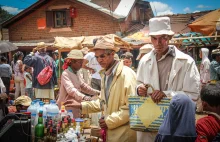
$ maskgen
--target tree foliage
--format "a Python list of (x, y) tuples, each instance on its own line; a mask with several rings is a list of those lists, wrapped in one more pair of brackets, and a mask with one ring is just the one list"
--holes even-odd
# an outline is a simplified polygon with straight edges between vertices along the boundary
[(12, 17), (15, 16), (11, 14), (5, 10), (0, 7), (0, 24)]

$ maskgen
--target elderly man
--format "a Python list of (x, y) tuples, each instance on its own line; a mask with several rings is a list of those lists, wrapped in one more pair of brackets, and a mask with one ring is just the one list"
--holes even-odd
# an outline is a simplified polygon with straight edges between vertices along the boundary
[(212, 83), (217, 83), (215, 82), (220, 80), (220, 49), (216, 49), (212, 51), (212, 56), (213, 60), (210, 65), (210, 79)]
[[(60, 108), (62, 102), (64, 102), (68, 100), (72, 100), (72, 99), (77, 101), (80, 102), (83, 100), (90, 100), (91, 98), (87, 96), (86, 97), (83, 93), (91, 95), (97, 95), (97, 97), (100, 93), (100, 91), (94, 89), (89, 86), (88, 84), (84, 83), (80, 75), (79, 71), (82, 67), (83, 60), (83, 55), (81, 51), (79, 50), (71, 50), (66, 59), (65, 60), (64, 68), (65, 68), (64, 72), (62, 74), (61, 78), (60, 93), (57, 102)], [(73, 108), (72, 111), (75, 118), (81, 117), (80, 116), (80, 110), (75, 108)]]
[(71, 104), (76, 102), (69, 102), (65, 103), (67, 107), (79, 107), (82, 109), (82, 113), (88, 113), (95, 112), (104, 111), (104, 115), (102, 119), (99, 120), (99, 124), (101, 128), (106, 130), (107, 134), (106, 141), (109, 142), (136, 142), (136, 132), (129, 128), (129, 118), (128, 99), (128, 95), (133, 95), (135, 92), (136, 80), (136, 76), (133, 70), (123, 65), (123, 61), (119, 61), (114, 59), (114, 54), (119, 50), (114, 44), (114, 38), (112, 35), (108, 35), (99, 38), (94, 48), (93, 48), (96, 58), (100, 65), (105, 69), (101, 71), (102, 80), (101, 87), (101, 97), (102, 101), (98, 100), (93, 102), (83, 102), (77, 105)]
[[(33, 77), (33, 88), (35, 88), (35, 98), (41, 98), (39, 99), (45, 98), (50, 99), (54, 99), (54, 87), (57, 83), (56, 71), (56, 67), (55, 63), (52, 58), (48, 55), (47, 56), (46, 49), (47, 47), (44, 42), (40, 42), (34, 50), (34, 54), (30, 55), (27, 55), (24, 59), (24, 64), (34, 68)], [(49, 82), (43, 85), (40, 84), (37, 79), (38, 74), (47, 66), (49, 66), (51, 67), (53, 71), (52, 76), (49, 81)], [(38, 53), (40, 54), (35, 54), (36, 51), (40, 52)]]
[[(192, 100), (196, 101), (198, 98), (200, 90), (200, 76), (194, 60), (190, 56), (185, 54), (180, 51), (174, 46), (168, 45), (170, 40), (175, 33), (171, 30), (170, 23), (170, 19), (167, 17), (160, 17), (158, 18), (154, 18), (150, 19), (149, 24), (149, 35), (151, 36), (151, 40), (154, 48), (151, 52), (147, 54), (140, 60), (139, 65), (137, 72), (137, 81), (139, 85), (137, 87), (137, 94), (141, 96), (145, 96), (148, 94), (151, 96), (152, 100), (156, 103), (160, 102), (163, 97), (173, 96), (177, 94), (187, 94)], [(151, 142), (155, 140), (156, 132), (137, 132), (138, 142)], [(151, 84), (155, 91), (150, 94), (144, 84)]]

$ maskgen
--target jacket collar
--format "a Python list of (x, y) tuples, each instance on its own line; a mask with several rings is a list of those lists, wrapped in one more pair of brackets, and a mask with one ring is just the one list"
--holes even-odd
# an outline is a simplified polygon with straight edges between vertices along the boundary
[[(178, 59), (187, 59), (185, 55), (185, 54), (180, 51), (173, 45), (169, 45), (169, 49), (171, 46), (173, 48), (175, 52), (171, 53), (174, 54), (175, 54), (175, 58)], [(154, 54), (155, 50), (154, 49), (148, 54), (146, 55), (148, 55), (145, 59), (145, 61), (147, 61), (151, 59), (155, 56), (155, 52)]]

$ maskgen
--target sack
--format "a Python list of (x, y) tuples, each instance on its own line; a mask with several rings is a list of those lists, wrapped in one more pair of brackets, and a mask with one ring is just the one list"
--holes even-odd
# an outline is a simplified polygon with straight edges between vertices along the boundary
[[(163, 121), (165, 116), (166, 116), (170, 103), (171, 98), (163, 98), (160, 103), (157, 104), (153, 102), (153, 100), (149, 97), (133, 96), (129, 96), (128, 100), (129, 104), (129, 113), (130, 117), (129, 118), (130, 128), (136, 131), (151, 132), (155, 132), (159, 130), (159, 128)], [(154, 90), (153, 87), (152, 90)]]
[[(44, 85), (48, 83), (50, 80), (52, 76), (53, 72), (52, 68), (50, 67), (52, 63), (48, 66), (47, 66), (38, 74), (37, 79), (40, 85)], [(46, 63), (45, 59), (41, 58), (44, 60), (45, 64), (46, 64)]]

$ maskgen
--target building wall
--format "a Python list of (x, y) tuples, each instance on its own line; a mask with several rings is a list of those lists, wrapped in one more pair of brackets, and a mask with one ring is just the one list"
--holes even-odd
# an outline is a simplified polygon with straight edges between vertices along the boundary
[[(9, 28), (9, 40), (12, 41), (32, 40), (47, 39), (52, 39), (53, 37), (60, 36), (68, 37), (85, 36), (101, 35), (113, 33), (120, 32), (120, 27), (118, 22), (114, 20), (109, 16), (98, 11), (90, 7), (88, 7), (82, 4), (78, 3), (71, 2), (67, 0), (54, 0), (41, 7), (36, 11), (32, 13), (20, 20), (16, 22), (12, 25)], [(73, 26), (69, 28), (58, 29), (46, 27), (45, 29), (38, 29), (37, 24), (37, 20), (41, 18), (46, 18), (46, 10), (47, 10), (52, 6), (63, 6), (68, 5), (73, 6), (76, 8), (77, 12), (77, 17), (73, 19)]]

